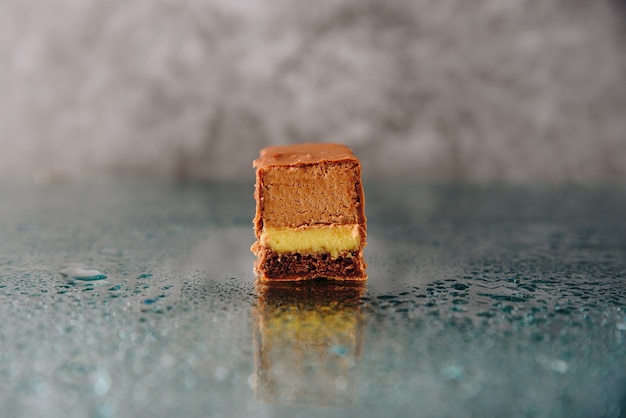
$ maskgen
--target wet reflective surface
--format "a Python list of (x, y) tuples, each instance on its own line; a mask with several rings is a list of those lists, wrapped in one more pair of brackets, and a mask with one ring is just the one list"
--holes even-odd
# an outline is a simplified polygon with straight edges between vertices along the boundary
[(0, 184), (0, 402), (3, 416), (261, 416), (421, 416), (618, 417), (626, 415), (626, 189), (622, 186), (531, 186), (365, 183), (369, 233), (366, 251), (370, 279), (365, 286), (318, 283), (276, 287), (255, 286), (252, 268), (253, 184), (178, 184), (149, 182), (41, 186)]

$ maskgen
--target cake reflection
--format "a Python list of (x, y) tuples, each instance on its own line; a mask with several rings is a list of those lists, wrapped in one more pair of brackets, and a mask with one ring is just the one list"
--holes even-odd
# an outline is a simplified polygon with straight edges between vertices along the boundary
[(364, 320), (360, 305), (360, 298), (365, 287), (362, 283), (340, 283), (316, 280), (312, 281), (257, 285), (258, 305), (255, 310), (256, 327), (255, 332), (255, 366), (257, 399), (268, 402), (297, 405), (342, 406), (350, 404), (356, 395), (358, 364), (360, 360), (363, 338)]

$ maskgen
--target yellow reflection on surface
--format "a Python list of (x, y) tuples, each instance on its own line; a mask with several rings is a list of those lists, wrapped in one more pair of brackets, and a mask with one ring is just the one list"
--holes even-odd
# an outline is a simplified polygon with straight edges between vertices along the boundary
[(257, 285), (258, 305), (255, 310), (256, 326), (255, 332), (256, 368), (256, 395), (259, 400), (275, 403), (324, 406), (342, 406), (350, 403), (355, 398), (357, 382), (357, 366), (361, 356), (364, 322), (359, 301), (365, 286), (359, 282), (340, 283), (316, 280), (312, 281)]

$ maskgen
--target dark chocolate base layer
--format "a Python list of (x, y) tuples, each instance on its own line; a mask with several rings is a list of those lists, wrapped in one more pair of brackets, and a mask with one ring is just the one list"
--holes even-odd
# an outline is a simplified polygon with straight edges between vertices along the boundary
[(265, 255), (257, 269), (261, 273), (269, 280), (298, 280), (320, 278), (351, 280), (364, 280), (366, 277), (361, 252), (357, 251), (345, 252), (334, 259), (329, 253), (315, 254), (285, 253), (278, 253), (269, 249), (265, 249)]

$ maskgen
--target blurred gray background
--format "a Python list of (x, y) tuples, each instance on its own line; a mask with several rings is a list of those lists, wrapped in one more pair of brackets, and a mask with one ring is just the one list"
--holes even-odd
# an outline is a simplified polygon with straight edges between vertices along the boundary
[(89, 177), (134, 175), (185, 178), (240, 178), (252, 176), (251, 161), (265, 145), (309, 141), (345, 142), (363, 159), (365, 175), (492, 180), (626, 180), (626, 2), (622, 0), (325, 0), (308, 1), (266, 0), (0, 0), (0, 177)]

